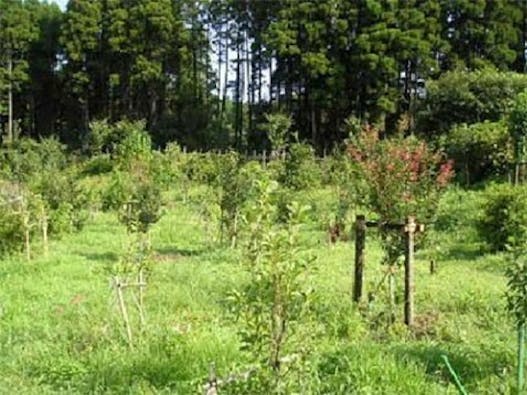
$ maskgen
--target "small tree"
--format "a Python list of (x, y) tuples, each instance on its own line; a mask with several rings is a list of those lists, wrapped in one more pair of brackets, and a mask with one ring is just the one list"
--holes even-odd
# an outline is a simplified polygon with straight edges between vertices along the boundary
[(277, 152), (282, 151), (286, 148), (288, 144), (289, 132), (291, 128), (292, 124), (292, 120), (290, 116), (282, 113), (276, 113), (272, 114), (265, 114), (266, 123), (262, 127), (266, 132), (272, 148), (273, 152)]
[(517, 96), (514, 106), (509, 117), (509, 131), (513, 139), (515, 148), (515, 160), (516, 164), (515, 179), (516, 184), (520, 179), (520, 168), (523, 167), (526, 158), (527, 148), (526, 142), (527, 134), (527, 90)]
[(507, 304), (507, 308), (513, 318), (516, 325), (518, 336), (517, 367), (517, 385), (518, 394), (521, 394), (524, 386), (524, 368), (525, 360), (524, 356), (525, 338), (525, 325), (527, 318), (527, 263), (525, 259), (525, 247), (517, 247), (513, 249), (512, 260), (512, 266), (507, 269), (506, 274), (508, 281), (507, 285), (508, 289), (506, 293)]
[(221, 235), (222, 241), (225, 235), (231, 243), (232, 248), (236, 246), (241, 218), (240, 219), (242, 207), (249, 195), (251, 184), (251, 174), (245, 171), (239, 154), (232, 152), (226, 154), (217, 156), (216, 160), (217, 170), (217, 178), (215, 183), (218, 193), (220, 212), (220, 221)]
[(236, 311), (243, 324), (241, 335), (244, 349), (250, 352), (253, 359), (261, 369), (258, 374), (259, 392), (264, 393), (290, 393), (285, 389), (283, 360), (286, 353), (298, 352), (301, 346), (294, 335), (300, 327), (300, 321), (304, 314), (307, 301), (308, 293), (304, 286), (304, 278), (309, 260), (302, 254), (298, 238), (298, 229), (301, 217), (307, 208), (294, 203), (289, 205), (289, 219), (286, 224), (276, 224), (277, 209), (272, 200), (277, 188), (276, 183), (258, 182), (259, 196), (249, 215), (250, 236), (246, 246), (245, 262), (249, 277), (247, 285), (239, 292), (234, 293)]
[(430, 149), (425, 142), (413, 137), (397, 137), (381, 140), (377, 129), (366, 125), (358, 135), (351, 136), (347, 149), (350, 158), (357, 165), (362, 176), (367, 182), (367, 198), (370, 208), (379, 216), (381, 240), (385, 251), (384, 262), (387, 266), (388, 271), (390, 304), (393, 308), (395, 301), (395, 276), (404, 243), (402, 232), (392, 230), (382, 225), (390, 223), (403, 224), (407, 216), (415, 216), (421, 223), (431, 221), (435, 214), (441, 193), (453, 176), (452, 163), (443, 159), (443, 155)]

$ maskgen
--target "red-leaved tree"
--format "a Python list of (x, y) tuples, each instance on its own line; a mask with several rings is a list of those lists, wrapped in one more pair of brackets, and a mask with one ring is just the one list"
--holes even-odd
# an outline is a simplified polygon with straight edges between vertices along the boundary
[(391, 230), (381, 224), (389, 223), (403, 223), (407, 216), (415, 216), (418, 222), (425, 223), (432, 221), (435, 215), (440, 197), (454, 174), (452, 161), (445, 160), (444, 155), (431, 149), (425, 142), (413, 137), (405, 137), (399, 136), (380, 140), (378, 130), (370, 126), (364, 126), (362, 131), (348, 140), (347, 152), (366, 182), (366, 199), (371, 210), (378, 215), (382, 245), (384, 252), (384, 263), (388, 265), (386, 273), (389, 280), (389, 303), (392, 309), (390, 316), (393, 320), (395, 300), (395, 275), (403, 249), (403, 232)]

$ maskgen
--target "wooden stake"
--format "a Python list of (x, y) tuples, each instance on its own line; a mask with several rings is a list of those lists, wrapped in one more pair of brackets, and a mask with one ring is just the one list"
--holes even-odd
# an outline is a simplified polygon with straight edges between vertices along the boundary
[(43, 242), (44, 254), (46, 258), (48, 255), (49, 250), (48, 243), (48, 218), (45, 212), (44, 208), (42, 208), (41, 218), (42, 224), (42, 234)]
[(355, 228), (355, 260), (353, 294), (353, 302), (359, 303), (362, 297), (363, 285), (364, 255), (365, 242), (366, 230), (366, 221), (364, 215), (357, 215), (356, 219)]
[(132, 330), (130, 324), (129, 318), (124, 299), (122, 289), (122, 285), (118, 277), (114, 277), (114, 283), (118, 299), (119, 307), (125, 326), (128, 342), (131, 349), (132, 347)]
[(432, 275), (436, 273), (436, 264), (435, 260), (431, 260), (430, 263), (430, 274)]
[(26, 257), (29, 262), (31, 259), (31, 254), (30, 235), (30, 231), (29, 214), (26, 210), (23, 214), (24, 235), (25, 241), (25, 247)]
[(405, 230), (406, 238), (405, 265), (405, 289), (404, 314), (405, 324), (409, 326), (413, 326), (414, 316), (414, 254), (415, 234), (417, 227), (414, 216), (408, 216), (406, 222)]
[(144, 314), (144, 286), (146, 285), (144, 279), (143, 268), (139, 269), (138, 277), (138, 281), (139, 303), (139, 309), (140, 323), (142, 328), (144, 328), (146, 323), (145, 317)]

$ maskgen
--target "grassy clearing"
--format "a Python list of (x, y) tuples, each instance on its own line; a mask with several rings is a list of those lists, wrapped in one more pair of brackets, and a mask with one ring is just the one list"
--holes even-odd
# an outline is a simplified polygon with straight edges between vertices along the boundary
[[(0, 392), (23, 394), (69, 393), (182, 394), (199, 393), (200, 385), (207, 376), (209, 364), (215, 361), (219, 375), (244, 367), (245, 356), (239, 350), (235, 320), (229, 313), (228, 294), (246, 280), (239, 269), (240, 253), (217, 245), (211, 237), (213, 227), (202, 219), (195, 205), (174, 201), (163, 218), (155, 227), (152, 238), (157, 260), (146, 295), (148, 325), (145, 333), (137, 333), (136, 347), (130, 351), (121, 332), (115, 300), (105, 268), (116, 261), (125, 248), (127, 235), (113, 214), (97, 214), (83, 231), (53, 242), (49, 258), (40, 257), (29, 263), (17, 257), (1, 262), (0, 274)], [(305, 326), (306, 346), (312, 351), (307, 368), (306, 392), (317, 394), (434, 394), (457, 393), (441, 358), (442, 353), (447, 355), (469, 391), (475, 393), (506, 393), (512, 388), (515, 346), (514, 330), (504, 311), (504, 260), (501, 256), (483, 254), (470, 235), (470, 227), (459, 223), (456, 232), (436, 234), (441, 251), (424, 251), (418, 255), (416, 279), (417, 329), (410, 334), (402, 324), (386, 328), (383, 312), (383, 289), (378, 288), (363, 315), (351, 303), (353, 243), (343, 241), (331, 247), (314, 214), (313, 222), (306, 225), (303, 236), (304, 244), (319, 257), (310, 272), (309, 280), (316, 293), (311, 322)], [(373, 235), (368, 240), (366, 279), (367, 291), (375, 290), (383, 275), (379, 260), (382, 253)], [(323, 208), (327, 192), (319, 191), (303, 196)], [(428, 262), (432, 253), (440, 257), (438, 274), (429, 275)], [(467, 193), (464, 205), (468, 208), (472, 201)], [(448, 204), (459, 198), (450, 193)]]

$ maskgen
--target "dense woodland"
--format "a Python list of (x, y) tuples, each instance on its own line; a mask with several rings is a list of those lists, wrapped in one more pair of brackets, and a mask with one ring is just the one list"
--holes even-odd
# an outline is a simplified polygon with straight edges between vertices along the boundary
[[(500, 108), (485, 108), (485, 100), (505, 95), (509, 98), (527, 85), (523, 76), (512, 77), (504, 72), (523, 73), (526, 67), (527, 5), (525, 1), (419, 0), (70, 0), (64, 12), (57, 5), (35, 0), (0, 0), (0, 120), (5, 140), (16, 134), (33, 137), (56, 135), (71, 147), (82, 148), (93, 120), (145, 120), (155, 145), (162, 146), (172, 140), (196, 149), (226, 148), (263, 149), (270, 145), (261, 127), (265, 114), (279, 111), (291, 114), (300, 138), (311, 143), (320, 151), (347, 137), (344, 126), (351, 116), (377, 125), (388, 134), (401, 128), (433, 136), (457, 123), (499, 119), (503, 114)], [(485, 69), (488, 87), (459, 92), (469, 78), (463, 73)], [(447, 104), (457, 101), (467, 106), (452, 110)], [(512, 88), (495, 93), (506, 81)], [(478, 95), (477, 109), (471, 108), (474, 94)], [(438, 90), (440, 78), (447, 79)]]

